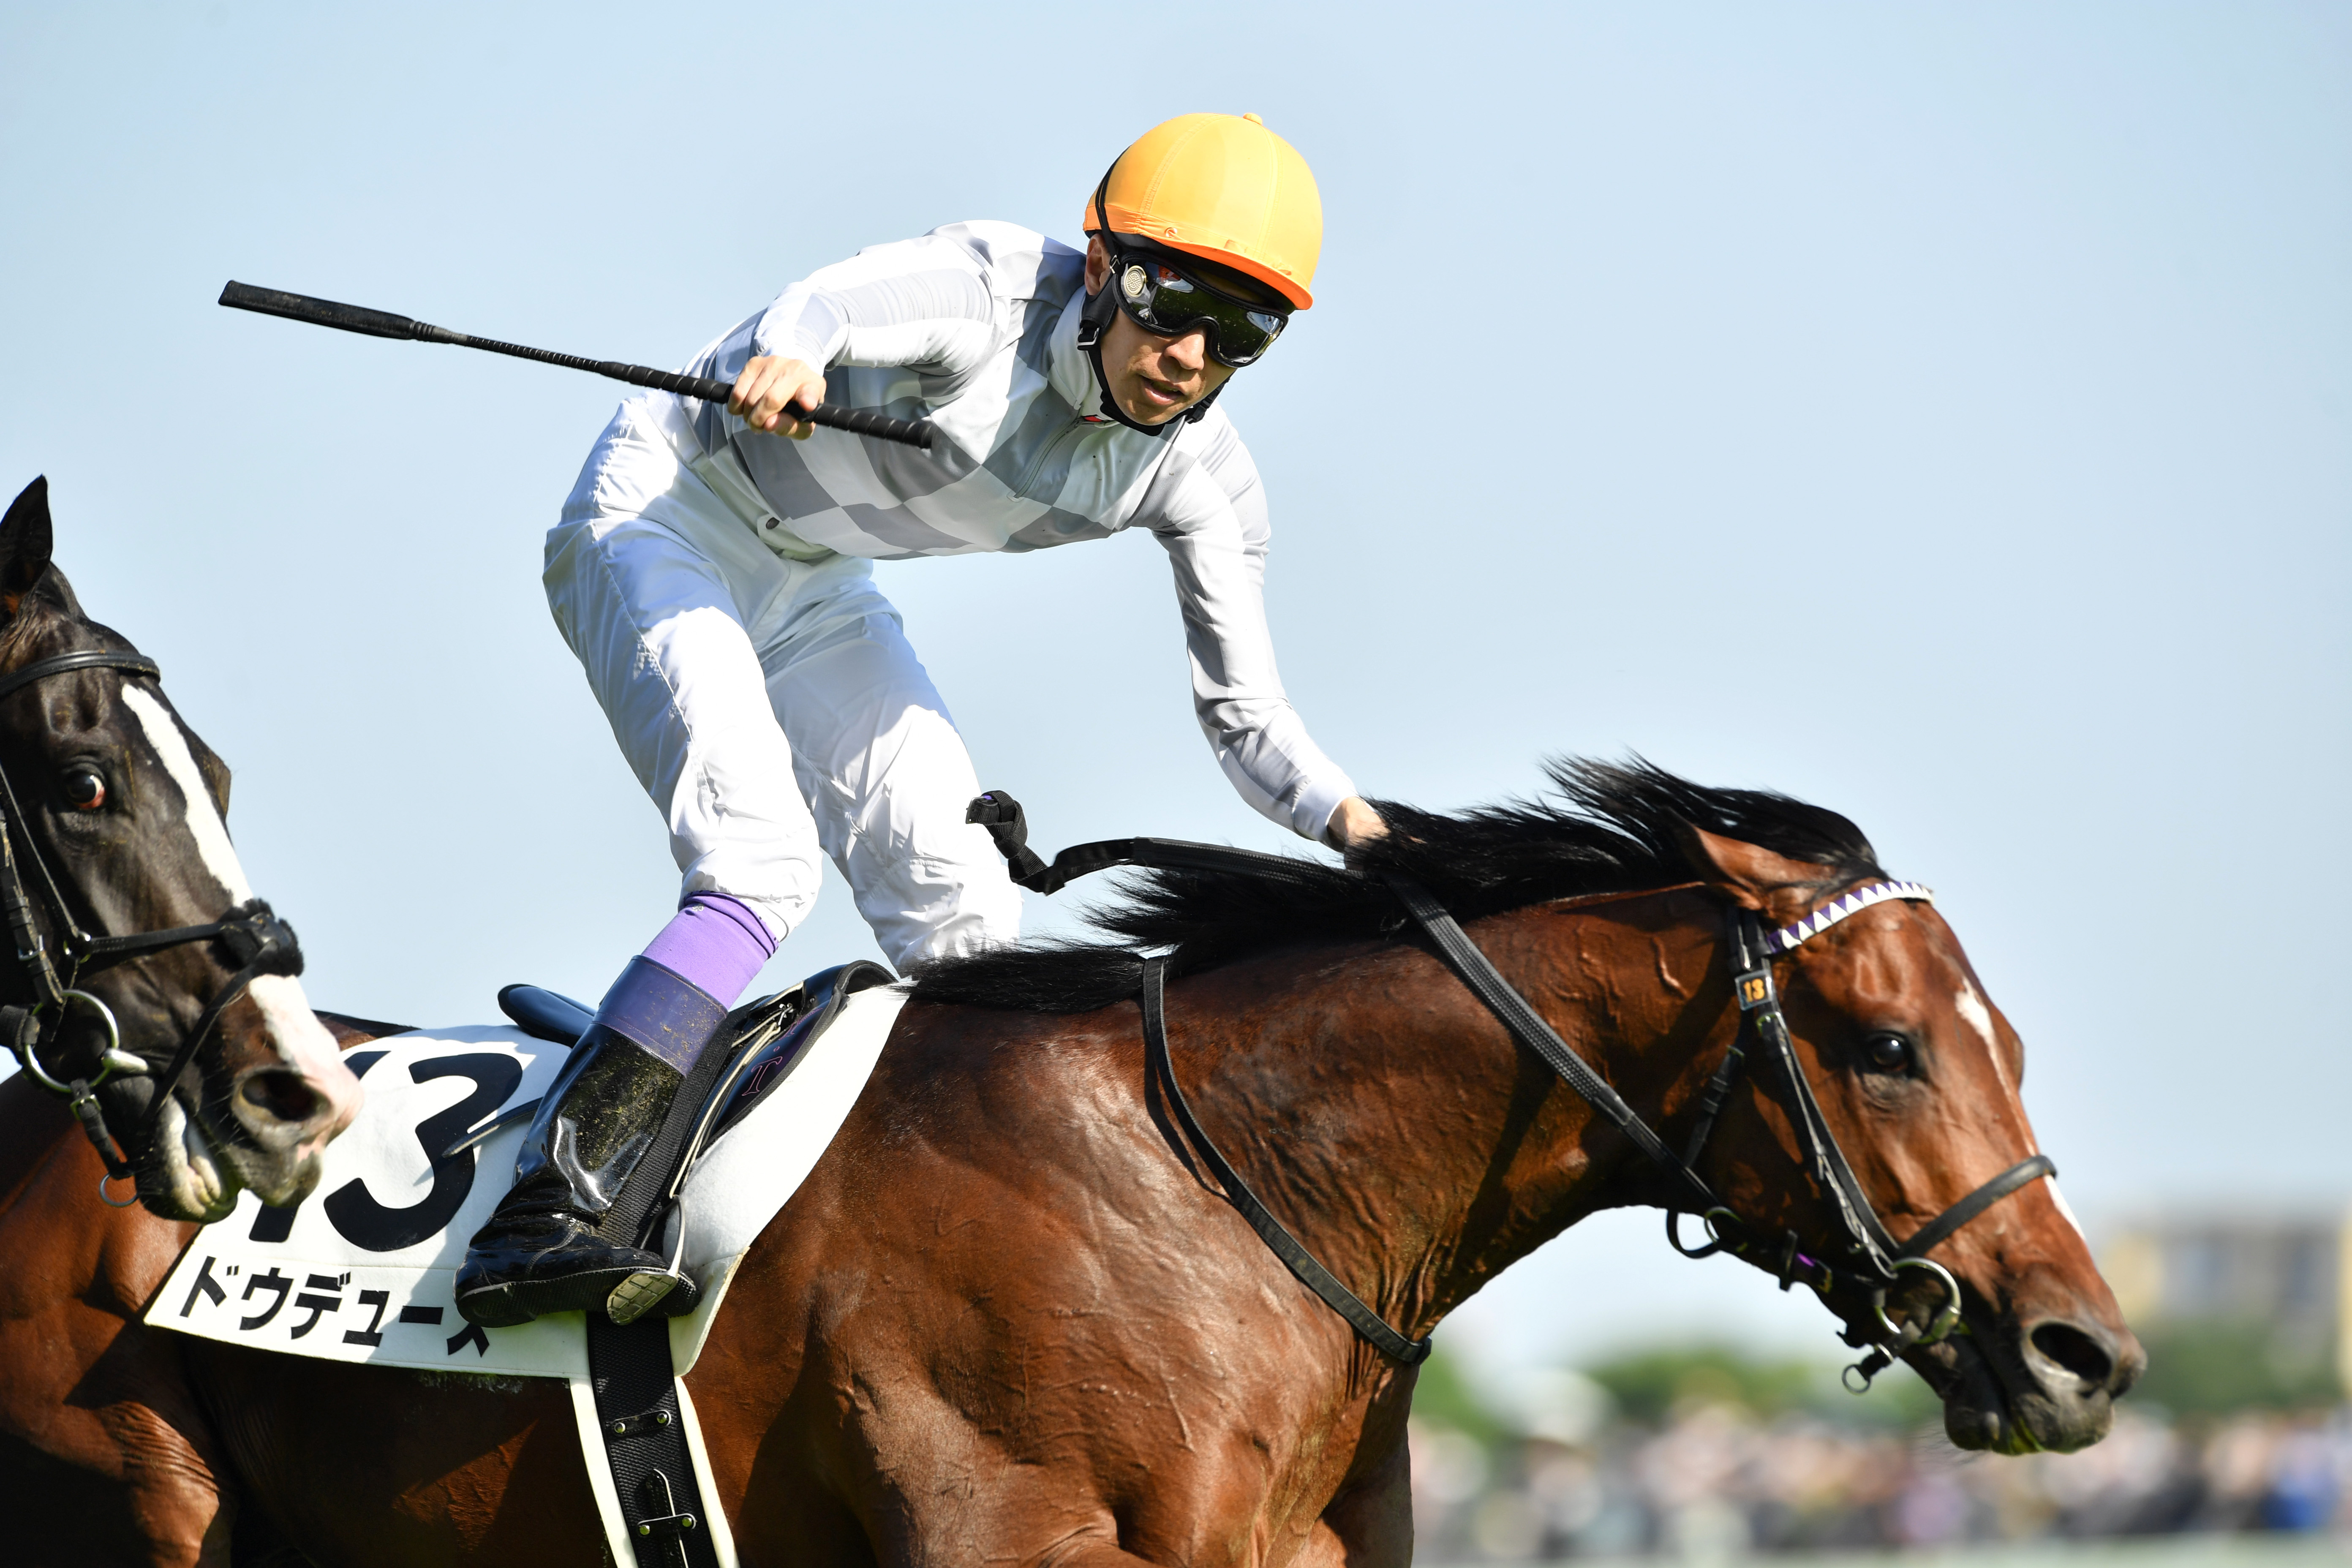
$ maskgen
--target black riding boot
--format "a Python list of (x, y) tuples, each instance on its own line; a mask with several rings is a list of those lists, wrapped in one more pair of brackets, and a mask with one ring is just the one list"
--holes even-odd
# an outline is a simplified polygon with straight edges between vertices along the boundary
[(509, 1327), (559, 1310), (604, 1310), (617, 1323), (626, 1323), (659, 1307), (666, 1317), (691, 1310), (699, 1290), (670, 1260), (635, 1245), (637, 1236), (607, 1233), (608, 1225), (634, 1232), (646, 1207), (643, 1202), (614, 1207), (632, 1173), (653, 1143), (687, 1071), (723, 1023), (727, 1010), (715, 999), (648, 958), (638, 957), (623, 972), (541, 1103), (518, 1158), (516, 1183), (476, 1236), (455, 1281), (457, 1310), (467, 1321), (487, 1327)]

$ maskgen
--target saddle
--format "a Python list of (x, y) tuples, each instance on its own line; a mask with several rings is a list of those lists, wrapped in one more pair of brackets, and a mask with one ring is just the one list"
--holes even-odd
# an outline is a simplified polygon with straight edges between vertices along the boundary
[[(412, 1031), (378, 1037), (344, 1055), (368, 1095), (358, 1119), (326, 1152), (317, 1194), (291, 1208), (267, 1209), (247, 1191), (229, 1215), (201, 1228), (145, 1315), (155, 1326), (293, 1355), (499, 1375), (569, 1376), (579, 1367), (579, 1328), (570, 1314), (493, 1331), (457, 1321), (453, 1280), (467, 1242), (506, 1192), (517, 1142), (590, 1016), (587, 1009), (543, 989), (510, 988), (501, 1001), (520, 1023)], [(634, 1200), (634, 1222), (656, 1232), (669, 1256), (703, 1285), (703, 1303), (687, 1317), (662, 1320), (679, 1331), (682, 1364), (691, 1363), (740, 1258), (821, 1159), (863, 1091), (906, 997), (878, 965), (857, 963), (829, 970), (739, 1012), (682, 1089), (624, 1196)]]

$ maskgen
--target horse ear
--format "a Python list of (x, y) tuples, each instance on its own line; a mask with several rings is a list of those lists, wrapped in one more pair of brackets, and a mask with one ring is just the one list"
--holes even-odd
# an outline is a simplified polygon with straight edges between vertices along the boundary
[(16, 498), (0, 521), (0, 610), (15, 616), (23, 595), (33, 588), (49, 570), (53, 541), (46, 477), (38, 476)]
[(1701, 879), (1713, 885), (1743, 908), (1772, 913), (1775, 901), (1801, 898), (1809, 902), (1812, 891), (1839, 881), (1838, 874), (1829, 867), (1790, 858), (1759, 846), (1717, 835), (1677, 818), (1676, 837), (1686, 861)]

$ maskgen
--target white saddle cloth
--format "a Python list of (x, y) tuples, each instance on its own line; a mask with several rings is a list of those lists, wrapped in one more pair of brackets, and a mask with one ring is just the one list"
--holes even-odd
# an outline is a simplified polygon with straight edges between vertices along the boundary
[[(398, 1367), (584, 1380), (588, 1369), (581, 1314), (559, 1314), (515, 1328), (481, 1330), (455, 1311), (452, 1284), (468, 1241), (507, 1189), (524, 1128), (515, 1125), (437, 1167), (431, 1156), (508, 1107), (540, 1096), (567, 1052), (509, 1026), (426, 1030), (373, 1041), (346, 1054), (367, 1095), (359, 1117), (327, 1150), (319, 1188), (290, 1214), (263, 1209), (249, 1192), (227, 1218), (201, 1228), (144, 1316), (150, 1325), (282, 1353)], [(684, 1188), (684, 1266), (704, 1287), (696, 1312), (669, 1321), (674, 1366), (681, 1376), (693, 1365), (741, 1257), (824, 1153), (864, 1087), (907, 994), (895, 985), (859, 992), (745, 1119), (705, 1151)]]

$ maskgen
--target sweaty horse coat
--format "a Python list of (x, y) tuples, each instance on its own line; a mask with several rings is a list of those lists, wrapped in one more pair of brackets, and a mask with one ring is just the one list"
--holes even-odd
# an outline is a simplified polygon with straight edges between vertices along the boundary
[[(1131, 955), (1110, 951), (995, 959), (945, 973), (908, 1007), (845, 1129), (745, 1263), (689, 1383), (745, 1563), (1405, 1563), (1412, 1549), (1404, 1422), (1414, 1374), (1378, 1356), (1292, 1278), (1194, 1168), (1145, 1077)], [(1391, 1323), (1417, 1336), (1510, 1262), (1594, 1209), (1667, 1197), (1654, 1173), (1418, 946), (1386, 933), (1393, 908), (1338, 880), (1322, 901), (1177, 888), (1129, 921), (1174, 941), (1192, 970), (1168, 989), (1173, 1066), (1204, 1123), (1304, 1243)], [(1727, 900), (1789, 923), (1876, 869), (1851, 825), (1774, 797), (1701, 791), (1662, 775), (1595, 773), (1568, 782), (1607, 825), (1531, 813), (1449, 821), (1397, 811), (1396, 864), (1469, 916), (1467, 930), (1517, 988), (1675, 1145), (1738, 1025), (1721, 935)], [(205, 1344), (181, 1352), (198, 1407), (215, 1413), (236, 1502), (321, 1565), (593, 1561), (594, 1523), (562, 1390), (311, 1366)], [(1892, 902), (1864, 910), (1779, 964), (1804, 1071), (1874, 1209), (1899, 1237), (2035, 1150), (2015, 1089), (2022, 1053), (1933, 908)], [(1962, 1287), (1969, 1331), (1906, 1358), (1944, 1394), (1948, 1432), (1969, 1447), (2072, 1448), (2097, 1439), (2142, 1358), (2047, 1183), (2002, 1202), (1937, 1250)], [(1743, 1079), (1704, 1159), (1707, 1182), (1759, 1231), (1792, 1228), (1817, 1252), (1829, 1225), (1770, 1091)], [(1863, 1044), (1895, 1031), (1914, 1047), (1900, 1070), (1876, 1066)], [(1672, 847), (1680, 820), (1723, 829)]]

